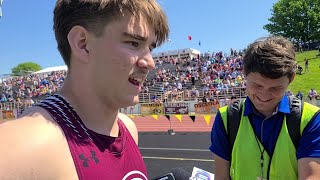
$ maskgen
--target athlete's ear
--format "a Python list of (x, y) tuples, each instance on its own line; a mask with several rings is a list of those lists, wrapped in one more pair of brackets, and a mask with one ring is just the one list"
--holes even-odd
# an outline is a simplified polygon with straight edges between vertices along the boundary
[(289, 85), (294, 79), (296, 74), (295, 72), (289, 80)]
[(70, 46), (72, 55), (76, 57), (75, 59), (81, 63), (88, 63), (89, 59), (89, 52), (87, 47), (88, 45), (89, 35), (90, 37), (89, 33), (84, 27), (80, 26), (74, 26), (69, 32), (67, 36), (68, 41)]

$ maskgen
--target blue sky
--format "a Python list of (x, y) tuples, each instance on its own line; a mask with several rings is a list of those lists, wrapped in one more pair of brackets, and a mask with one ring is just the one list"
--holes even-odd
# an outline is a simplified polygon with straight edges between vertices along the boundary
[[(239, 49), (245, 48), (249, 43), (262, 36), (268, 35), (267, 31), (263, 29), (263, 25), (267, 24), (268, 20), (271, 16), (271, 9), (276, 0), (263, 0), (261, 1), (251, 0), (170, 0), (158, 0), (167, 14), (171, 31), (170, 36), (171, 42), (163, 45), (154, 51), (159, 52), (191, 47), (199, 50), (202, 52), (213, 51), (215, 52), (220, 51), (229, 52), (230, 48)], [(4, 0), (2, 7), (3, 16), (0, 19), (0, 74), (5, 74), (10, 73), (12, 68), (20, 63), (31, 61), (40, 64), (43, 68), (64, 65), (63, 61), (56, 47), (56, 43), (52, 28), (53, 10), (56, 0), (30, 0), (26, 1), (16, 0)], [(188, 35), (192, 36), (192, 41), (188, 40)], [(197, 44), (201, 40), (201, 47)]]

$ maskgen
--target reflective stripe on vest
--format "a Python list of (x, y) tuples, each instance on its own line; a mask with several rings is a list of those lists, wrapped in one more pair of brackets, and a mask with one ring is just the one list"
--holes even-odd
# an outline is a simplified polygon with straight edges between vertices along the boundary
[[(254, 132), (252, 127), (247, 116), (243, 116), (243, 114), (245, 107), (242, 110), (242, 119), (241, 119), (238, 131), (232, 151), (232, 155), (230, 169), (230, 175), (231, 179), (235, 180), (239, 180), (256, 179), (261, 176), (260, 157), (260, 153), (258, 145), (256, 141)], [(269, 173), (269, 180), (286, 180), (288, 179), (293, 180), (298, 179), (298, 174), (296, 154), (296, 150), (288, 132), (287, 126), (284, 118), (282, 125), (275, 147), (271, 162)], [(304, 103), (302, 116), (301, 120), (300, 133), (302, 133), (304, 129), (311, 119), (319, 109), (319, 108), (308, 103)], [(219, 109), (226, 131), (227, 133), (227, 105)], [(269, 155), (265, 151), (264, 156), (264, 176), (263, 178), (267, 179), (268, 166), (270, 159)], [(260, 140), (258, 144), (262, 147)]]

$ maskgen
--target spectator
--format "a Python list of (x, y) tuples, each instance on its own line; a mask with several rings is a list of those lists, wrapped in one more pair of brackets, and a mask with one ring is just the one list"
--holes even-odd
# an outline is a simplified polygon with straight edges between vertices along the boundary
[(309, 62), (307, 58), (304, 59), (305, 63), (305, 73), (309, 72)]
[(209, 101), (206, 96), (207, 95), (203, 95), (202, 100), (203, 103), (209, 102)]
[(25, 100), (25, 103), (29, 105), (30, 106), (31, 106), (35, 103), (34, 102), (30, 97), (26, 97), (28, 98)]
[[(296, 65), (294, 46), (291, 42), (282, 37), (273, 36), (264, 39), (256, 41), (249, 46), (244, 57), (244, 72), (246, 76), (247, 86), (246, 90), (247, 94), (245, 101), (241, 101), (241, 107), (237, 108), (237, 105), (231, 106), (227, 106), (220, 108), (213, 125), (211, 136), (211, 143), (210, 150), (214, 153), (215, 163), (215, 179), (277, 179), (281, 180), (288, 179), (292, 180), (303, 179), (320, 179), (320, 175), (319, 171), (320, 167), (320, 119), (319, 108), (308, 103), (304, 103), (302, 113), (296, 116), (294, 120), (298, 122), (301, 130), (294, 127), (294, 122), (285, 121), (286, 117), (290, 117), (291, 111), (295, 111), (289, 98), (284, 95), (288, 87), (294, 78)], [(301, 135), (296, 142), (291, 136), (295, 129), (296, 130), (294, 134)], [(228, 108), (232, 108), (230, 112)]]
[(297, 91), (299, 92), (296, 94), (296, 96), (298, 99), (303, 100), (303, 96), (304, 96), (302, 92), (301, 91)]
[(317, 93), (317, 91), (312, 88), (311, 89), (308, 94), (309, 99), (312, 100), (316, 97)]
[(130, 114), (133, 114), (133, 109), (134, 111), (135, 106), (130, 106)]
[(288, 97), (293, 96), (293, 93), (289, 90), (285, 93)]
[(2, 94), (1, 99), (1, 103), (7, 102), (8, 101), (5, 94)]
[(303, 71), (303, 70), (302, 66), (298, 65), (297, 69), (297, 73), (301, 75)]
[(157, 97), (154, 93), (151, 97), (151, 102), (156, 102), (158, 98)]

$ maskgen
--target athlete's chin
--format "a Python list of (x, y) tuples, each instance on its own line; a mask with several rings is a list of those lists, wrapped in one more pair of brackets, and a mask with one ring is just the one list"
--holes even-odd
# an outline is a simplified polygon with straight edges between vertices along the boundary
[(133, 99), (133, 104), (130, 106), (135, 105), (139, 103), (139, 96), (135, 96)]
[(139, 97), (137, 96), (132, 97), (134, 98), (130, 98), (125, 101), (125, 105), (124, 106), (126, 107), (133, 106), (139, 103)]

